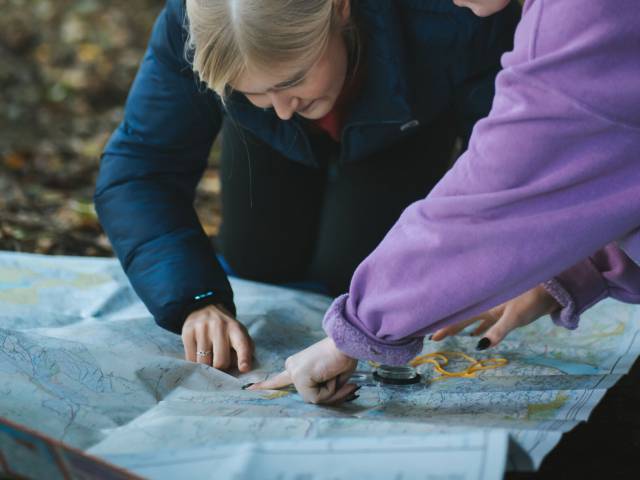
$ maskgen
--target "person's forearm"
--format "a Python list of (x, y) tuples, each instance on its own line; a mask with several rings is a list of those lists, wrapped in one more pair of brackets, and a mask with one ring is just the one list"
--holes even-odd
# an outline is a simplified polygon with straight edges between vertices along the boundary
[(160, 14), (155, 24), (149, 45), (128, 96), (123, 122), (111, 137), (102, 156), (95, 196), (96, 208), (101, 222), (134, 288), (161, 326), (179, 334), (187, 313), (209, 302), (222, 302), (233, 312), (231, 287), (201, 226), (193, 206), (196, 186), (205, 168), (210, 149), (221, 123), (221, 111), (207, 101), (209, 94), (201, 92), (184, 56), (183, 22), (184, 14), (181, 2), (171, 0)]

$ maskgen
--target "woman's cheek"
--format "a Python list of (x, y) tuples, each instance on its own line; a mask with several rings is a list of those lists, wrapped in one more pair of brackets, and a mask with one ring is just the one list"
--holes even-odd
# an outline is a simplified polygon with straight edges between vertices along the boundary
[(291, 96), (298, 97), (305, 103), (318, 99), (327, 95), (328, 91), (331, 87), (331, 82), (322, 75), (314, 75), (309, 77), (300, 85), (292, 88), (290, 91)]

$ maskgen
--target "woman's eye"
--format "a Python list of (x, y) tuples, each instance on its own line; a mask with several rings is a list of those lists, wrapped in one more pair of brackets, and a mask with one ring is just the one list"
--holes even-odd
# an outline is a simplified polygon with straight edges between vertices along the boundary
[(286, 85), (279, 89), (280, 90), (282, 90), (292, 88), (298, 86), (299, 86), (305, 82), (306, 77), (303, 77), (302, 79), (296, 80), (291, 83)]

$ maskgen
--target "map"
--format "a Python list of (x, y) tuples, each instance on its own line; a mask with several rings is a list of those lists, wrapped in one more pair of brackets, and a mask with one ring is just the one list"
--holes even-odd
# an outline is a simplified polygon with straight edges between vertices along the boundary
[(226, 448), (251, 442), (382, 438), (386, 437), (452, 435), (468, 432), (507, 431), (511, 439), (506, 466), (510, 470), (534, 470), (565, 433), (587, 418), (604, 394), (631, 366), (640, 352), (640, 308), (611, 300), (603, 301), (583, 315), (579, 329), (570, 331), (557, 327), (546, 317), (513, 332), (499, 347), (481, 355), (474, 350), (477, 339), (464, 333), (440, 343), (425, 341), (424, 352), (461, 351), (478, 358), (506, 357), (508, 365), (479, 373), (477, 378), (436, 380), (431, 365), (419, 366), (424, 382), (408, 386), (381, 385), (371, 378), (371, 366), (361, 361), (353, 380), (362, 385), (359, 399), (340, 407), (324, 407), (305, 404), (296, 393), (243, 391), (240, 386), (278, 373), (288, 356), (324, 337), (320, 322), (332, 299), (324, 296), (232, 278), (239, 319), (246, 325), (256, 344), (255, 369), (247, 374), (222, 371), (185, 361), (180, 337), (159, 328), (135, 294), (116, 260), (106, 259), (44, 256), (1, 252), (0, 259), (0, 416), (117, 463), (135, 464), (135, 455), (147, 462), (155, 451)]

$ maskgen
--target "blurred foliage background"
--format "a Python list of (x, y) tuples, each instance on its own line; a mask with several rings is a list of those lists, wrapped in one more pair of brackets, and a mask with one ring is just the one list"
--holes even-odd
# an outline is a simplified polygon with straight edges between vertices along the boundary
[[(93, 207), (92, 196), (102, 148), (122, 118), (124, 102), (142, 56), (154, 21), (164, 4), (163, 0), (0, 0), (0, 148), (0, 249), (51, 254), (87, 255), (112, 255), (111, 247), (99, 224)], [(196, 206), (208, 235), (216, 234), (219, 222), (219, 184), (214, 159), (199, 187)]]

